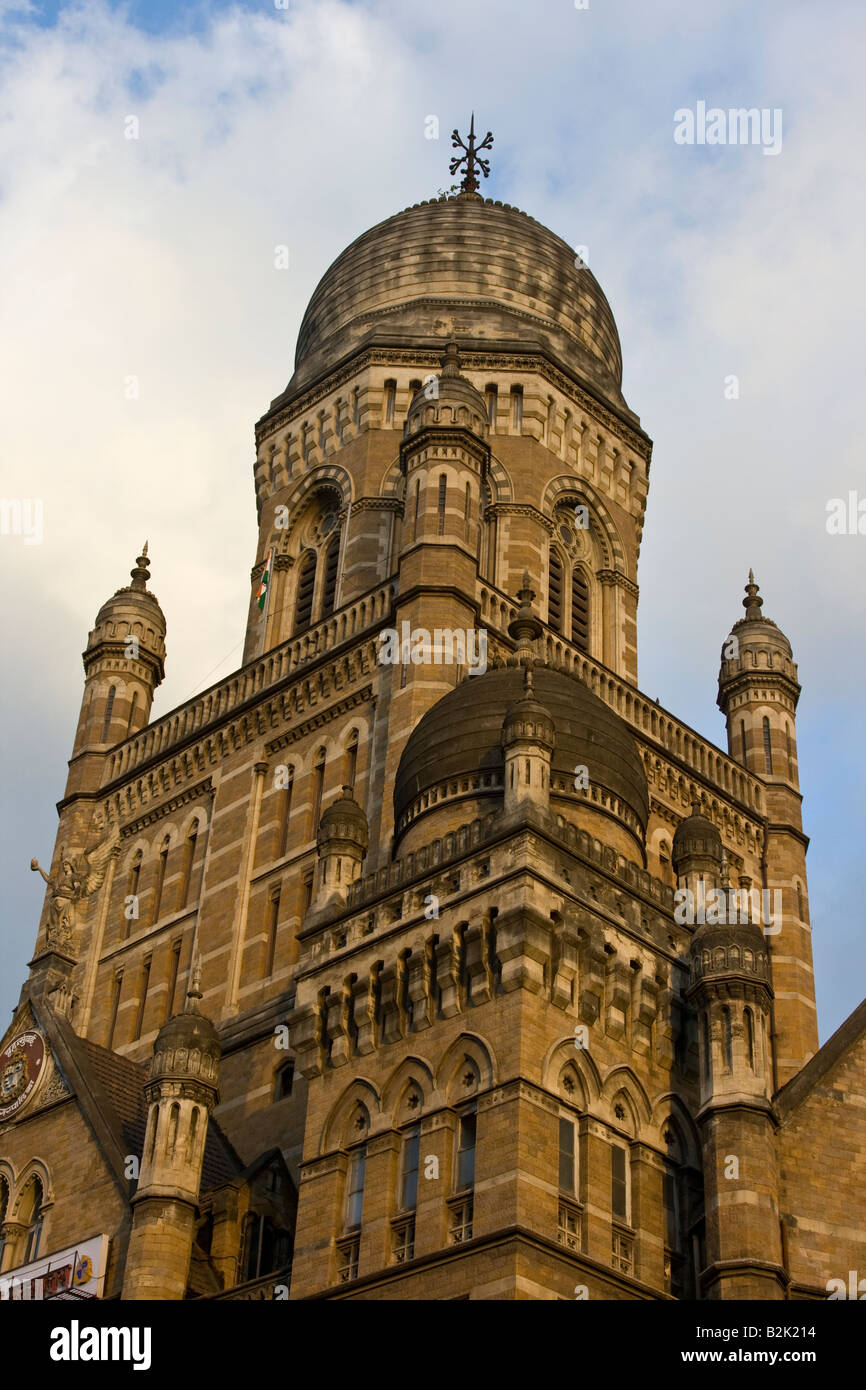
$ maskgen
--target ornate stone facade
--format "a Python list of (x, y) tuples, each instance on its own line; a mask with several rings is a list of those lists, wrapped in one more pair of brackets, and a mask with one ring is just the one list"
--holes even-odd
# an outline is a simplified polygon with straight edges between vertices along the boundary
[[(1, 1276), (100, 1231), (109, 1241), (103, 1292), (127, 1298), (573, 1298), (577, 1286), (594, 1298), (824, 1298), (828, 1280), (865, 1266), (863, 1085), (866, 1005), (818, 1049), (796, 743), (797, 672), (789, 642), (763, 614), (755, 582), (723, 648), (718, 697), (729, 727), (719, 750), (637, 688), (638, 567), (652, 444), (622, 396), (619, 336), (603, 291), (565, 243), (521, 212), (467, 192), (407, 209), (355, 241), (323, 277), (302, 323), (294, 377), (256, 426), (255, 489), (259, 526), (242, 669), (153, 721), (152, 697), (164, 671), (166, 621), (149, 585), (146, 547), (127, 585), (103, 605), (85, 651), (85, 688), (34, 959), (3, 1048), (34, 1029), (52, 1074), (0, 1128)], [(751, 889), (780, 895), (772, 921), (763, 920)], [(8, 1087), (22, 1084), (12, 1048)]]

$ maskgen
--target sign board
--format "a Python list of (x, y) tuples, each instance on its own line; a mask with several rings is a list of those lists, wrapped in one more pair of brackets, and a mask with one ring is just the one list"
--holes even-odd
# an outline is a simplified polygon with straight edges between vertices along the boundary
[(0, 1278), (0, 1300), (41, 1300), (58, 1297), (103, 1297), (109, 1236), (103, 1234), (90, 1238), (64, 1250), (44, 1257), (27, 1265), (5, 1272)]

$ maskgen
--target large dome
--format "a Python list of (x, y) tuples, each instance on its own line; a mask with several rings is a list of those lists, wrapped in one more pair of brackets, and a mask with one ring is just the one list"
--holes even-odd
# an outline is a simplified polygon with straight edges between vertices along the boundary
[(363, 345), (379, 342), (423, 348), (427, 341), (440, 352), (443, 336), (457, 334), (463, 347), (541, 349), (621, 408), (625, 405), (621, 394), (622, 358), (617, 328), (607, 300), (590, 270), (576, 267), (574, 248), (519, 209), (470, 194), (423, 202), (397, 214), (364, 233), (340, 255), (320, 281), (308, 305), (299, 333), (294, 376), (287, 390), (300, 390)]
[[(397, 771), (394, 793), (394, 817), (398, 835), (425, 811), (456, 795), (501, 797), (503, 762), (501, 735), (506, 711), (525, 697), (523, 667), (505, 667), (468, 677), (427, 711), (409, 737)], [(554, 802), (566, 800), (604, 812), (626, 826), (642, 843), (648, 819), (648, 793), (645, 773), (634, 738), (623, 720), (573, 676), (545, 667), (533, 667), (534, 698), (551, 714), (556, 731), (551, 770), (551, 795)], [(575, 791), (575, 768), (587, 767), (590, 792)]]

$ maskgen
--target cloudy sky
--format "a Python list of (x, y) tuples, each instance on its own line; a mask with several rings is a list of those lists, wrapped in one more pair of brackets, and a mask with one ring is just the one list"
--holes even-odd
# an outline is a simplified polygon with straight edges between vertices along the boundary
[[(864, 163), (866, 14), (858, 0), (696, 3), (692, 0), (542, 0), (439, 0), (431, 7), (390, 0), (262, 0), (258, 3), (0, 3), (0, 497), (43, 501), (43, 541), (0, 535), (3, 633), (0, 1022), (14, 1005), (32, 948), (45, 885), (27, 868), (33, 855), (48, 864), (82, 688), (81, 652), (100, 603), (123, 583), (145, 536), (168, 625), (167, 675), (153, 712), (165, 712), (239, 664), (255, 544), (253, 424), (291, 376), (295, 338), (306, 301), (329, 262), (369, 225), (448, 186), (449, 130), (466, 125), (471, 107), (496, 139), (487, 195), (518, 205), (587, 253), (615, 313), (623, 345), (626, 398), (655, 442), (641, 569), (640, 687), (717, 743), (725, 736), (715, 697), (720, 644), (738, 615), (749, 566), (754, 566), (768, 613), (791, 638), (803, 685), (798, 728), (821, 1036), (825, 1040), (866, 994), (864, 830), (865, 536), (826, 533), (827, 500), (866, 490), (859, 412), (864, 376)], [(781, 110), (781, 147), (676, 144), (674, 112), (699, 104)], [(274, 269), (276, 245), (289, 246), (289, 269)], [(424, 138), (432, 114), (442, 123), (439, 140)], [(739, 399), (726, 399), (727, 377), (739, 378)]]

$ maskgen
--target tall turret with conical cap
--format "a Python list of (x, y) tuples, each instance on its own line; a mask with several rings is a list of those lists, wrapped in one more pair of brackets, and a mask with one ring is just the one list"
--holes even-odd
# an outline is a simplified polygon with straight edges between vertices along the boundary
[(155, 690), (164, 677), (166, 622), (158, 601), (148, 588), (149, 572), (148, 546), (146, 541), (131, 573), (131, 584), (119, 590), (101, 606), (83, 654), (85, 685), (66, 790), (67, 797), (79, 791), (90, 791), (100, 784), (104, 756), (111, 747), (148, 724)]
[(774, 992), (774, 1046), (776, 1083), (781, 1085), (801, 1068), (818, 1047), (818, 1041), (805, 863), (808, 838), (803, 834), (796, 740), (796, 711), (801, 689), (790, 642), (774, 621), (765, 616), (759, 589), (751, 569), (744, 599), (745, 616), (735, 623), (723, 646), (717, 703), (727, 719), (728, 751), (764, 783), (765, 822), (762, 887), (780, 895), (782, 911), (766, 924)]
[(161, 1029), (155, 1042), (145, 1094), (149, 1108), (138, 1186), (133, 1201), (133, 1223), (125, 1268), (123, 1299), (184, 1299), (187, 1286), (209, 1118), (218, 1099), (218, 1081), (221, 1047), (214, 1024), (200, 1012), (200, 965), (194, 966), (184, 1011), (170, 1019)]

